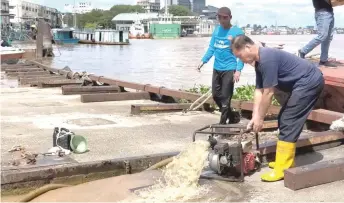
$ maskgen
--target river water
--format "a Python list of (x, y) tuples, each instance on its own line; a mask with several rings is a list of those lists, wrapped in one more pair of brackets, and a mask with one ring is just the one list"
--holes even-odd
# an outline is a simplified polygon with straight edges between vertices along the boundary
[[(203, 71), (199, 73), (196, 68), (207, 49), (210, 38), (181, 38), (183, 39), (163, 40), (131, 40), (131, 45), (127, 46), (81, 45), (83, 44), (62, 46), (55, 47), (56, 57), (52, 59), (48, 63), (55, 67), (61, 68), (68, 66), (75, 71), (85, 71), (96, 74), (133, 82), (162, 86), (177, 89), (181, 88), (183, 89), (192, 87), (196, 84), (211, 85), (212, 68), (214, 57), (203, 67)], [(285, 43), (284, 50), (294, 53), (301, 47), (314, 37), (314, 35), (279, 35), (272, 36), (258, 35), (252, 37), (253, 39), (273, 44)], [(334, 57), (338, 59), (344, 59), (344, 35), (335, 35), (330, 48), (330, 57)], [(246, 65), (243, 70), (241, 80), (236, 86), (248, 84), (255, 84), (253, 67)], [(320, 53), (320, 46), (319, 46), (310, 54), (315, 54)]]

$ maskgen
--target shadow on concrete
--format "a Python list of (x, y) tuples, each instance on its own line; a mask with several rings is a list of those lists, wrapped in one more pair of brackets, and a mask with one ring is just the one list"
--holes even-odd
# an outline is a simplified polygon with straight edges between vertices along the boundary
[(296, 156), (296, 158), (295, 162), (296, 166), (302, 166), (316, 163), (317, 162), (322, 161), (324, 157), (321, 153), (314, 151), (313, 152), (309, 152), (305, 154), (299, 155)]

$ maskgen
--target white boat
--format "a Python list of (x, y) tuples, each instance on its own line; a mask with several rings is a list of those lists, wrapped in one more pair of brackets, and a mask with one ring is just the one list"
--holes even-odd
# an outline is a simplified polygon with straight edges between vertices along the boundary
[(11, 60), (17, 60), (22, 59), (25, 52), (24, 50), (18, 48), (10, 47), (1, 47), (0, 52), (1, 58), (1, 62), (5, 62)]
[[(137, 22), (134, 22), (131, 26), (129, 30), (130, 34), (129, 32), (129, 38), (132, 39), (142, 38), (146, 38), (146, 36), (144, 30), (144, 25), (139, 21), (135, 21)], [(147, 39), (149, 36), (148, 34)]]

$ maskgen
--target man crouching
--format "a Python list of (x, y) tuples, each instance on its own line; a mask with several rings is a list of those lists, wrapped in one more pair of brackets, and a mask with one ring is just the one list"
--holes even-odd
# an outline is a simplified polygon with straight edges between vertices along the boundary
[(252, 118), (247, 127), (255, 132), (259, 132), (262, 129), (264, 118), (271, 103), (275, 88), (290, 94), (289, 98), (283, 105), (278, 115), (279, 139), (277, 143), (276, 156), (275, 162), (269, 163), (270, 168), (274, 169), (270, 172), (266, 173), (261, 176), (261, 180), (271, 182), (280, 180), (284, 178), (284, 170), (294, 166), (296, 143), (302, 131), (303, 126), (316, 103), (324, 87), (324, 80), (322, 72), (315, 65), (308, 61), (285, 51), (273, 48), (264, 47), (260, 47), (253, 42), (249, 37), (242, 35), (234, 38), (231, 45), (234, 55), (240, 59), (245, 63), (254, 64), (256, 75), (256, 89), (254, 95), (254, 106)]

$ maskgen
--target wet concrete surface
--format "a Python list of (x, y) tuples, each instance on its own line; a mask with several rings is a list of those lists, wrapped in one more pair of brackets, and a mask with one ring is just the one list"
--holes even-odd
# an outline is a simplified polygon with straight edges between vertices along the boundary
[[(245, 182), (241, 183), (207, 180), (202, 179), (198, 182), (202, 185), (206, 185), (209, 191), (203, 194), (196, 199), (189, 200), (189, 202), (340, 202), (344, 201), (344, 180), (312, 187), (296, 191), (293, 191), (285, 187), (283, 181), (269, 183), (260, 181), (260, 175), (271, 169), (264, 168), (259, 172), (257, 172), (250, 176), (245, 176)], [(112, 202), (118, 201), (125, 202), (138, 198), (132, 193), (139, 188), (145, 188), (156, 183), (157, 179), (161, 177), (160, 171), (148, 171), (131, 175), (126, 175), (99, 180), (81, 184), (76, 186), (54, 190), (40, 196), (32, 201), (39, 202)], [(325, 150), (319, 152), (306, 154), (297, 156), (297, 165), (308, 164), (342, 157), (344, 146), (334, 148)], [(4, 197), (6, 201), (17, 200), (21, 197)]]
[(61, 88), (40, 89), (39, 88), (27, 88), (2, 88), (1, 107), (1, 130), (2, 134), (1, 138), (2, 146), (1, 148), (2, 156), (6, 160), (11, 157), (11, 153), (7, 152), (11, 148), (16, 145), (20, 145), (26, 148), (26, 150), (35, 153), (39, 152), (42, 153), (47, 152), (52, 146), (53, 141), (52, 136), (54, 127), (64, 127), (71, 130), (75, 133), (87, 137), (90, 152), (83, 154), (71, 156), (79, 162), (91, 161), (149, 154), (154, 153), (161, 153), (181, 150), (187, 143), (192, 141), (191, 137), (194, 130), (209, 124), (216, 123), (219, 119), (218, 115), (202, 112), (190, 112), (186, 114), (180, 112), (172, 113), (151, 114), (135, 116), (130, 115), (130, 108), (131, 104), (145, 103), (153, 103), (155, 102), (142, 100), (134, 101), (108, 102), (92, 103), (81, 103), (79, 95), (61, 95)]
[[(12, 159), (12, 154), (7, 151), (15, 145), (21, 145), (31, 152), (47, 152), (52, 146), (52, 135), (54, 126), (65, 127), (87, 138), (90, 151), (84, 154), (70, 156), (78, 161), (82, 162), (158, 153), (182, 150), (191, 140), (191, 136), (195, 129), (218, 121), (218, 115), (203, 112), (150, 114), (137, 116), (130, 115), (130, 105), (140, 103), (155, 103), (151, 101), (132, 101), (89, 103), (81, 103), (78, 95), (61, 96), (61, 88), (40, 89), (36, 88), (2, 88), (1, 105), (1, 145), (2, 162)], [(265, 168), (246, 178), (245, 183), (226, 183), (227, 192), (219, 192), (218, 195), (227, 195), (231, 197), (225, 201), (286, 201), (290, 202), (307, 201), (344, 201), (344, 180), (301, 190), (296, 192), (285, 188), (282, 181), (274, 183), (265, 183), (260, 181), (260, 174), (271, 169)], [(297, 165), (314, 163), (320, 161), (343, 157), (344, 146), (297, 157)], [(116, 188), (110, 188), (108, 192), (113, 192)], [(94, 121), (94, 125), (89, 125)]]

